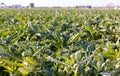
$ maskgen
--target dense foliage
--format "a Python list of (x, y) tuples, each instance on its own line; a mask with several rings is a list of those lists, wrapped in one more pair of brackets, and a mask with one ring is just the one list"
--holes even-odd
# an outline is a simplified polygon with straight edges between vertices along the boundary
[(0, 9), (0, 76), (55, 76), (104, 76), (102, 75), (110, 76), (108, 75), (115, 76), (120, 76), (120, 14), (120, 10), (91, 10), (85, 9), (87, 10), (73, 9)]

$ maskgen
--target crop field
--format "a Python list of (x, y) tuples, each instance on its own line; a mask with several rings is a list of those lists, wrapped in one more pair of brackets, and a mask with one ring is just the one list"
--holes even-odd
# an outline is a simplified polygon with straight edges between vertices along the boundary
[(120, 76), (120, 10), (114, 10), (82, 9), (0, 9), (0, 76)]

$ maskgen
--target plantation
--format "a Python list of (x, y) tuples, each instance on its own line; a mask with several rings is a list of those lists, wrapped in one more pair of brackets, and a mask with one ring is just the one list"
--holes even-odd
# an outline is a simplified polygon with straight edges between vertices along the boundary
[(0, 76), (120, 76), (120, 14), (120, 10), (103, 10), (75, 9), (0, 9)]

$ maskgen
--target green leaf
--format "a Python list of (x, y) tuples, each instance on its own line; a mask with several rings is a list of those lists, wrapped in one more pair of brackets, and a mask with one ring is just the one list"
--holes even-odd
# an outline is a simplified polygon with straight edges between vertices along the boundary
[(71, 42), (72, 43), (78, 40), (79, 39), (80, 41), (80, 34), (82, 33), (78, 33), (76, 34), (75, 34), (71, 37), (68, 39), (67, 44), (68, 46)]

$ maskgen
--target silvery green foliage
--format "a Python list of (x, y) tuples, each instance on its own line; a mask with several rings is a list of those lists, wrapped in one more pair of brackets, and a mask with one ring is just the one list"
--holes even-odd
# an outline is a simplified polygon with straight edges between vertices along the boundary
[(120, 74), (120, 45), (119, 41), (120, 37), (120, 17), (119, 10), (92, 10), (86, 9), (88, 10), (74, 9), (18, 9), (20, 10), (14, 9), (0, 9), (0, 71), (0, 75), (5, 76), (24, 76), (22, 75), (29, 76), (119, 76)]

